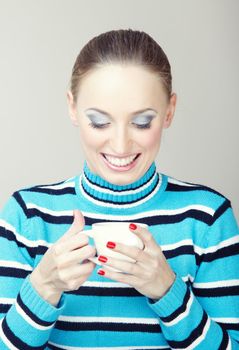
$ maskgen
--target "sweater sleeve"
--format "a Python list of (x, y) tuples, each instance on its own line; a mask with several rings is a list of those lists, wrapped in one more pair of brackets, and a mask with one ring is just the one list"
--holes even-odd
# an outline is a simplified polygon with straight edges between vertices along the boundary
[(224, 201), (216, 211), (208, 228), (203, 236), (199, 246), (195, 247), (196, 252), (198, 256), (198, 269), (194, 280), (191, 286), (185, 283), (181, 276), (177, 275), (175, 280), (169, 291), (157, 302), (147, 299), (148, 305), (158, 314), (162, 331), (168, 343), (172, 349), (197, 349), (224, 350), (228, 349), (239, 350), (239, 239), (238, 226), (230, 204), (230, 200), (226, 199)]
[(19, 192), (15, 192), (6, 203), (0, 214), (0, 349), (43, 349), (45, 348), (55, 323), (61, 313), (64, 306), (64, 294), (58, 305), (54, 307), (43, 299), (41, 297), (33, 287), (29, 280), (29, 276), (34, 267), (34, 257), (36, 253), (37, 241), (34, 241), (33, 233), (30, 233), (28, 227), (29, 218), (27, 217), (28, 213), (25, 204), (20, 196)]

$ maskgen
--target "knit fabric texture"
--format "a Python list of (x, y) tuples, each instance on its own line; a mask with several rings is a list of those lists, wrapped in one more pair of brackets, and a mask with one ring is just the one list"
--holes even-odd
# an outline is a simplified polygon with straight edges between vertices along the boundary
[[(238, 226), (229, 200), (222, 194), (207, 186), (182, 181), (158, 171), (154, 161), (142, 177), (129, 185), (115, 185), (93, 173), (85, 161), (82, 173), (57, 183), (32, 186), (15, 191), (8, 199), (0, 213), (0, 349), (40, 350), (113, 349), (149, 350), (154, 349), (204, 349), (209, 350), (239, 349), (239, 235)], [(30, 282), (29, 275), (39, 262), (46, 250), (69, 229), (73, 221), (73, 209), (80, 209), (85, 219), (85, 230), (91, 229), (92, 223), (117, 221), (145, 223), (156, 241), (160, 246), (169, 264), (177, 276), (173, 285), (161, 299), (154, 301), (141, 294), (131, 286), (111, 280), (97, 274), (98, 265), (84, 284), (77, 290), (64, 292), (57, 306), (51, 305), (40, 296)]]

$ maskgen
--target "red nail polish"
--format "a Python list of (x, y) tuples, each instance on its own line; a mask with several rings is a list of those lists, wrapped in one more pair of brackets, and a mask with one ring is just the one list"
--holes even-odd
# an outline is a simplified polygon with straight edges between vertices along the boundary
[(108, 259), (106, 258), (108, 257), (103, 256), (99, 256), (98, 259), (100, 262), (106, 263)]
[(100, 275), (105, 275), (105, 272), (102, 270), (98, 270), (97, 274), (98, 273)]
[(137, 229), (137, 225), (136, 225), (132, 223), (129, 225), (129, 228), (132, 230), (136, 230)]
[(116, 245), (114, 242), (109, 242), (111, 241), (107, 242), (107, 245), (106, 246), (111, 249), (114, 249)]

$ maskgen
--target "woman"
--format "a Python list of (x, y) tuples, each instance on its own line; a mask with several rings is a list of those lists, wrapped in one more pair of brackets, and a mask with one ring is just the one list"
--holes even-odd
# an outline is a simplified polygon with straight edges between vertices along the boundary
[[(1, 269), (0, 300), (1, 304), (0, 349), (8, 349), (239, 349), (239, 241), (238, 228), (229, 200), (214, 190), (205, 186), (180, 181), (159, 172), (154, 164), (159, 148), (163, 129), (168, 128), (173, 120), (176, 103), (176, 94), (172, 92), (170, 64), (161, 47), (146, 33), (129, 29), (106, 32), (94, 38), (81, 50), (73, 68), (70, 88), (67, 95), (72, 124), (79, 128), (80, 138), (85, 155), (84, 172), (59, 183), (34, 186), (14, 192), (3, 209), (1, 215), (1, 249), (0, 253)], [(103, 221), (128, 221), (131, 230), (144, 241), (144, 250), (108, 241), (108, 247), (136, 260), (135, 264), (103, 256), (98, 257), (100, 267), (89, 259), (95, 256), (96, 250), (82, 230), (90, 230), (92, 223)], [(133, 223), (148, 223), (148, 230)], [(106, 267), (117, 267), (122, 273), (114, 271)]]

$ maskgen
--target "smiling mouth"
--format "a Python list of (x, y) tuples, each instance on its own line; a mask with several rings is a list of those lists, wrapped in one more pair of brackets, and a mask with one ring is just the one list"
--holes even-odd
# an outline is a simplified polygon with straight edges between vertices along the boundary
[(120, 158), (107, 155), (102, 153), (102, 154), (107, 161), (108, 162), (113, 165), (115, 166), (122, 167), (127, 166), (133, 163), (140, 155), (140, 153), (135, 155), (123, 158)]

